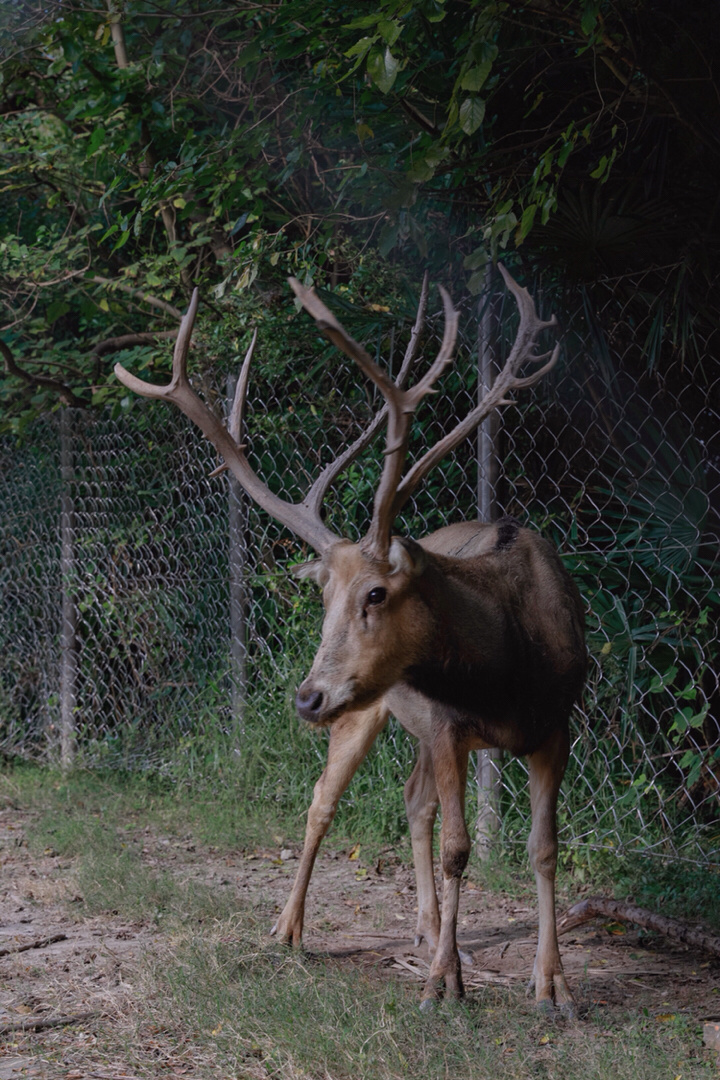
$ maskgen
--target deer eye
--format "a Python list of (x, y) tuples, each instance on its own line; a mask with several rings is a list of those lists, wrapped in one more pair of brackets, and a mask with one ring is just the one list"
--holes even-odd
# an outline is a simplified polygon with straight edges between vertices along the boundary
[(383, 587), (375, 587), (367, 594), (366, 604), (370, 606), (381, 604), (385, 599), (387, 594), (387, 590)]

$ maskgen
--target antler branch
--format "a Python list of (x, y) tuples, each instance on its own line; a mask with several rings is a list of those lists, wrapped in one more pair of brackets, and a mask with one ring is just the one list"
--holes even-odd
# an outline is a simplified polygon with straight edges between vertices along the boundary
[[(340, 539), (326, 527), (318, 515), (304, 503), (296, 504), (282, 499), (274, 494), (256, 475), (236, 439), (202, 401), (192, 388), (187, 377), (187, 357), (199, 300), (199, 291), (195, 288), (189, 308), (181, 323), (174, 351), (172, 376), (169, 385), (157, 386), (146, 382), (131, 374), (118, 363), (114, 368), (117, 378), (129, 389), (142, 396), (169, 401), (176, 405), (207, 437), (251, 498), (272, 516), (296, 533), (321, 554)], [(240, 377), (230, 420), (231, 431), (239, 438), (250, 362), (252, 355), (252, 345), (246, 357)]]
[[(362, 543), (362, 548), (373, 558), (382, 561), (387, 558), (390, 542), (390, 532), (395, 515), (393, 506), (406, 457), (412, 416), (422, 398), (433, 390), (434, 384), (452, 358), (457, 331), (458, 317), (447, 292), (440, 287), (445, 313), (445, 331), (440, 351), (425, 376), (410, 390), (404, 391), (375, 363), (364, 348), (350, 336), (313, 290), (306, 288), (292, 277), (290, 283), (296, 295), (323, 332), (347, 355), (351, 358), (379, 389), (387, 403), (377, 420), (379, 426), (381, 416), (387, 415), (387, 433), (384, 466), (374, 502), (372, 524)], [(427, 291), (424, 283), (419, 310), (408, 353), (413, 353), (421, 330), (427, 296)]]

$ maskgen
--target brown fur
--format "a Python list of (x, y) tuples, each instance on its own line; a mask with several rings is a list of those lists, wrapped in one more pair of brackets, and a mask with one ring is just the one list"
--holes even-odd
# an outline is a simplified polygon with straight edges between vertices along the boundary
[[(558, 790), (567, 759), (569, 715), (582, 690), (586, 666), (583, 611), (580, 597), (554, 549), (543, 538), (508, 518), (493, 526), (465, 523), (442, 529), (420, 542), (394, 540), (387, 562), (378, 563), (346, 540), (335, 545), (318, 561), (303, 569), (321, 582), (326, 613), (322, 641), (310, 673), (296, 695), (299, 712), (311, 722), (332, 725), (328, 765), (316, 790), (309, 818), (304, 857), (295, 887), (275, 929), (284, 939), (300, 941), (305, 894), (315, 854), (343, 791), (391, 710), (405, 728), (420, 740), (419, 762), (405, 789), (418, 882), (419, 913), (418, 937), (427, 937), (434, 955), (424, 1000), (433, 999), (444, 985), (447, 994), (462, 994), (460, 961), (455, 938), (459, 882), (469, 856), (470, 840), (464, 820), (465, 784), (470, 750), (495, 746), (529, 758), (533, 824), (528, 848), (539, 888), (540, 933), (535, 975), (538, 998), (569, 1006), (572, 1000), (562, 973), (555, 930), (554, 881), (557, 847), (555, 811)], [(432, 873), (432, 828), (438, 804), (442, 805), (441, 861), (444, 877), (443, 906), (440, 918)]]

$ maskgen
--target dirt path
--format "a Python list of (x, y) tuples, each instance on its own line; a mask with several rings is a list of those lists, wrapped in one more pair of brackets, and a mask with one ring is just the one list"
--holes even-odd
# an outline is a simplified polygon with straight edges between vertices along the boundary
[[(147, 923), (133, 923), (112, 915), (88, 917), (76, 892), (73, 861), (48, 851), (39, 856), (31, 854), (23, 835), (27, 820), (17, 808), (0, 810), (0, 952), (0, 1028), (0, 1080), (30, 1077), (51, 1080), (128, 1080), (142, 1075), (187, 1080), (195, 1075), (191, 1051), (179, 1053), (164, 1042), (161, 1033), (144, 1032), (142, 1048), (134, 1042), (131, 1056), (122, 1046), (137, 1039), (135, 1000), (142, 994), (142, 957), (163, 942), (160, 929)], [(371, 865), (364, 862), (362, 851), (342, 852), (327, 850), (320, 855), (313, 879), (307, 915), (305, 942), (308, 951), (372, 968), (379, 976), (421, 980), (428, 967), (425, 946), (414, 948), (415, 894), (412, 872), (389, 853)], [(565, 968), (582, 1009), (593, 1006), (608, 1010), (644, 1009), (659, 1017), (684, 1011), (695, 1021), (720, 1019), (720, 962), (633, 929), (595, 923), (566, 935), (561, 942)], [(535, 908), (482, 890), (469, 881), (463, 889), (459, 941), (474, 957), (474, 966), (465, 970), (466, 989), (473, 994), (488, 984), (518, 986), (528, 981), (534, 957), (536, 926)], [(298, 852), (281, 848), (225, 856), (197, 850), (190, 844), (146, 834), (142, 838), (143, 861), (152, 866), (236, 891), (239, 900), (279, 912), (289, 891)], [(37, 1032), (29, 1027), (57, 1022)], [(148, 1063), (138, 1070), (139, 1058)]]

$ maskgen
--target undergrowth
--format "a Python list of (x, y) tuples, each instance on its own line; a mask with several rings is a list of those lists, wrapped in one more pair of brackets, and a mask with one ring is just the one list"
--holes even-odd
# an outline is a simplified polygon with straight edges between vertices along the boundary
[[(208, 1063), (193, 1075), (211, 1078), (334, 1080), (390, 1080), (489, 1079), (501, 1076), (507, 1080), (710, 1080), (717, 1068), (703, 1048), (699, 1028), (683, 1013), (659, 1024), (657, 1018), (633, 1012), (592, 1010), (581, 1023), (541, 1017), (521, 992), (491, 986), (471, 994), (463, 1004), (441, 1004), (430, 1017), (418, 1012), (418, 984), (399, 981), (374, 968), (371, 973), (346, 961), (311, 958), (266, 942), (265, 932), (271, 912), (260, 903), (239, 905), (233, 889), (196, 881), (148, 866), (142, 856), (144, 830), (163, 828), (186, 839), (199, 833), (219, 847), (269, 839), (278, 822), (258, 808), (240, 835), (228, 808), (180, 788), (146, 779), (80, 773), (66, 777), (24, 767), (0, 775), (0, 789), (6, 801), (30, 811), (29, 843), (38, 850), (50, 849), (75, 857), (76, 877), (85, 912), (100, 917), (107, 912), (156, 927), (155, 947), (141, 961), (136, 1021), (139, 1045), (143, 1032), (161, 1032), (168, 1046), (192, 1046), (195, 1060)], [(520, 860), (472, 862), (469, 873), (485, 887), (530, 892), (532, 879)], [(695, 894), (675, 868), (676, 897), (699, 896), (705, 885), (695, 874)], [(658, 874), (647, 878), (658, 886)]]
[[(115, 772), (79, 771), (66, 775), (17, 762), (0, 774), (0, 789), (6, 797), (34, 810), (33, 841), (40, 851), (48, 847), (72, 856), (92, 848), (107, 832), (108, 823), (121, 822), (120, 832), (147, 825), (222, 850), (248, 850), (260, 846), (302, 842), (308, 798), (299, 806), (285, 807), (277, 801), (243, 800), (227, 777), (214, 784), (171, 783), (167, 778)], [(611, 850), (573, 847), (568, 858), (568, 847), (561, 844), (558, 889), (562, 902), (572, 902), (578, 893), (601, 892), (683, 920), (700, 919), (710, 927), (720, 928), (720, 868), (699, 868), (693, 863), (646, 856), (620, 855)], [(525, 855), (524, 836), (504, 844), (502, 836), (496, 852), (487, 862), (472, 854), (467, 874), (481, 886), (519, 896), (534, 895), (534, 881)], [(348, 809), (337, 817), (326, 843), (343, 845), (361, 841), (368, 851), (388, 845), (388, 831), (381, 817)], [(403, 825), (389, 835), (395, 852), (408, 862), (412, 855), (403, 816)]]

